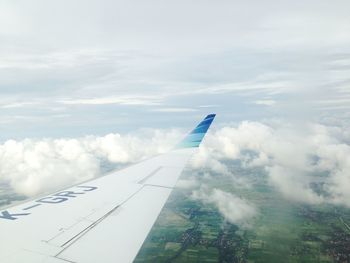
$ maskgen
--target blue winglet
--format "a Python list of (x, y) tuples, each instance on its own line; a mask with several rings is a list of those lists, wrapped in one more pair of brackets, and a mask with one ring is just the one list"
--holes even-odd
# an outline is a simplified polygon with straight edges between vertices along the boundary
[(186, 148), (199, 147), (199, 146), (205, 135), (216, 115), (217, 114), (209, 114), (198, 124), (196, 128), (189, 133), (176, 147), (177, 148)]

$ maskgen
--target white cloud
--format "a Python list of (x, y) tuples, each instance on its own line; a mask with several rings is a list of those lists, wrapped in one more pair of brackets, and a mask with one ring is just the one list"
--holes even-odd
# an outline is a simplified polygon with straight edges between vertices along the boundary
[(108, 97), (98, 98), (82, 99), (66, 100), (62, 100), (58, 102), (69, 105), (103, 105), (110, 104), (131, 105), (138, 105), (151, 106), (160, 105), (162, 100), (158, 97), (136, 96), (135, 97), (131, 96), (122, 96), (120, 97)]
[[(238, 126), (227, 126), (209, 134), (199, 153), (193, 158), (192, 167), (202, 167), (216, 172), (227, 173), (229, 167), (224, 163), (230, 160), (241, 160), (246, 167), (263, 167), (267, 173), (269, 182), (287, 198), (300, 202), (311, 203), (335, 203), (350, 206), (349, 197), (350, 175), (350, 146), (346, 142), (348, 138), (346, 132), (346, 127), (334, 127), (311, 123), (304, 124), (298, 123), (291, 124), (280, 122), (275, 126), (254, 122), (243, 122)], [(315, 183), (321, 185), (319, 190), (314, 188)], [(245, 151), (251, 151), (255, 154), (247, 155)]]
[(207, 105), (203, 105), (197, 106), (200, 108), (215, 108), (219, 107), (219, 105), (211, 104)]
[(193, 189), (197, 187), (198, 185), (199, 187), (199, 182), (195, 179), (197, 178), (192, 178), (182, 179), (180, 178), (176, 185), (176, 187), (184, 189)]
[(274, 165), (266, 168), (269, 175), (269, 179), (270, 183), (274, 186), (280, 191), (288, 198), (294, 201), (305, 203), (314, 204), (319, 204), (325, 201), (324, 198), (315, 192), (310, 188), (310, 183), (312, 182), (312, 178), (309, 178), (305, 172), (306, 171), (281, 166), (277, 165)]
[(170, 107), (168, 108), (157, 108), (152, 110), (152, 111), (157, 112), (166, 112), (171, 113), (188, 112), (194, 112), (198, 110), (191, 108), (182, 108), (178, 107), (174, 108), (175, 107)]
[(34, 105), (38, 105), (38, 103), (30, 102), (16, 102), (14, 103), (4, 104), (0, 106), (1, 108), (5, 109), (16, 108), (29, 107)]
[(34, 3), (6, 1), (1, 4), (3, 26), (0, 27), (0, 32), (14, 35), (28, 43), (47, 46), (51, 45), (60, 46), (72, 45), (79, 46), (89, 45), (94, 46), (114, 46), (125, 49), (145, 48), (159, 51), (169, 49), (188, 49), (197, 50), (199, 45), (203, 49), (233, 47), (248, 48), (268, 48), (309, 46), (320, 45), (329, 46), (335, 43), (345, 45), (349, 43), (349, 37), (346, 33), (349, 20), (347, 12), (349, 5), (347, 1), (340, 0), (335, 4), (320, 3), (314, 0), (297, 4), (290, 1), (282, 1), (270, 0), (263, 3), (257, 2), (253, 5), (244, 1), (222, 1), (215, 3), (211, 1), (191, 2), (186, 1), (166, 2), (155, 0), (144, 3), (137, 3), (122, 1), (87, 1), (76, 0), (73, 5), (70, 1), (62, 1), (49, 4), (41, 0)]
[[(250, 180), (232, 172), (229, 161), (240, 160), (243, 168), (249, 168), (259, 167), (266, 172), (269, 183), (282, 193), (285, 197), (294, 201), (314, 204), (325, 203), (339, 204), (349, 206), (350, 168), (350, 135), (346, 126), (329, 126), (313, 123), (288, 123), (281, 121), (276, 121), (269, 124), (244, 121), (238, 125), (227, 125), (216, 130), (211, 130), (197, 153), (191, 161), (190, 166), (194, 169), (203, 169), (231, 177), (235, 187), (250, 187)], [(138, 133), (122, 135), (118, 134), (109, 134), (101, 137), (91, 136), (73, 139), (44, 139), (40, 140), (30, 139), (19, 141), (10, 140), (0, 145), (0, 180), (8, 182), (20, 194), (33, 195), (97, 176), (100, 172), (100, 162), (104, 160), (120, 164), (133, 162), (169, 150), (182, 136), (177, 130), (147, 130)], [(194, 189), (198, 184), (194, 178), (179, 181), (179, 187)], [(211, 198), (217, 198), (221, 195), (216, 192)]]
[(260, 105), (268, 106), (272, 106), (277, 102), (274, 100), (258, 100), (254, 101), (255, 104)]
[(91, 154), (86, 151), (78, 140), (44, 140), (36, 142), (28, 139), (20, 142), (11, 140), (6, 142), (0, 146), (0, 157), (1, 163), (0, 174), (0, 178), (10, 183), (10, 184), (18, 194), (33, 195), (43, 192), (53, 190), (68, 184), (93, 178), (98, 173), (99, 165), (99, 161)]
[(146, 136), (111, 134), (101, 137), (90, 136), (76, 139), (44, 139), (40, 140), (26, 139), (21, 141), (9, 140), (0, 145), (0, 180), (9, 183), (17, 193), (30, 196), (45, 192), (52, 191), (61, 187), (96, 177), (100, 174), (100, 162), (104, 160), (120, 164), (134, 162), (153, 155), (161, 153), (169, 149), (180, 137), (178, 132), (174, 131), (167, 131), (153, 130)]
[(255, 206), (246, 200), (240, 198), (231, 193), (226, 192), (219, 189), (210, 190), (205, 187), (203, 187), (193, 192), (192, 197), (197, 200), (201, 200), (202, 202), (212, 204), (216, 206), (218, 210), (228, 222), (239, 225), (243, 227), (248, 227), (251, 219), (257, 214)]

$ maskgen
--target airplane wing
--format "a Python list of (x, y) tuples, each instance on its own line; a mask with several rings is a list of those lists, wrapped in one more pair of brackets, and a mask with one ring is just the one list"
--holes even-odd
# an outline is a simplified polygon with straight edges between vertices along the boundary
[(0, 211), (0, 262), (5, 263), (99, 263), (121, 263), (133, 261), (147, 236), (191, 155), (196, 151), (214, 118), (216, 114), (210, 114), (170, 152), (144, 161), (119, 171), (113, 172), (103, 177), (71, 187), (67, 189)]

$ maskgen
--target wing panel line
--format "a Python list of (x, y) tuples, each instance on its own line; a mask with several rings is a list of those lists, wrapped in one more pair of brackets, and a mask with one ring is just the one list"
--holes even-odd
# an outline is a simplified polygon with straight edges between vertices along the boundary
[(68, 248), (82, 237), (88, 232), (100, 223), (105, 219), (111, 214), (117, 210), (118, 208), (124, 204), (134, 196), (142, 190), (145, 186), (142, 186), (134, 193), (121, 203), (112, 209), (100, 218), (98, 219), (90, 225), (81, 231), (73, 237), (61, 245), (61, 247), (64, 247), (60, 252), (55, 255), (55, 257), (59, 256), (62, 253)]
[(136, 183), (140, 184), (143, 184), (154, 175), (160, 171), (160, 170), (164, 167), (160, 166), (158, 167), (148, 175)]

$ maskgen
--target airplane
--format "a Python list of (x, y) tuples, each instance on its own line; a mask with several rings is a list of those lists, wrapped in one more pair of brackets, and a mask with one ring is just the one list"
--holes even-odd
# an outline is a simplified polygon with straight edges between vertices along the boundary
[(69, 188), (10, 207), (0, 212), (0, 263), (6, 263), (125, 263), (133, 261), (161, 211), (190, 157), (195, 153), (208, 130), (216, 115), (210, 113), (170, 152), (151, 158), (123, 169), (93, 180), (78, 184)]

